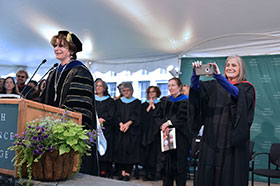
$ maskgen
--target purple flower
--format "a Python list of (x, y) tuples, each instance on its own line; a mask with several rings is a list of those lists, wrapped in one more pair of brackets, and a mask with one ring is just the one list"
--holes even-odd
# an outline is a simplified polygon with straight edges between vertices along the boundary
[(44, 140), (44, 137), (41, 136), (37, 139), (41, 142), (45, 141)]
[(33, 148), (34, 147), (37, 147), (38, 144), (36, 143), (32, 143)]
[(91, 136), (89, 140), (90, 142), (94, 142), (94, 140)]
[(33, 136), (31, 139), (31, 140), (36, 141), (37, 140), (37, 136)]
[(53, 152), (54, 148), (53, 150), (53, 147), (50, 147), (49, 150), (51, 152)]
[(39, 152), (36, 148), (35, 150), (34, 148), (33, 153), (35, 155), (39, 154)]
[(38, 148), (41, 150), (43, 150), (44, 146), (43, 145), (39, 145)]

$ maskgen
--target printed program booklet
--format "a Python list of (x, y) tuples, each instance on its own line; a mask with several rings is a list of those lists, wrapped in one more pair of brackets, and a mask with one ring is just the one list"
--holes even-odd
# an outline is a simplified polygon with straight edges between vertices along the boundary
[(176, 132), (175, 128), (170, 128), (169, 134), (165, 135), (161, 130), (161, 151), (164, 152), (169, 150), (176, 149)]

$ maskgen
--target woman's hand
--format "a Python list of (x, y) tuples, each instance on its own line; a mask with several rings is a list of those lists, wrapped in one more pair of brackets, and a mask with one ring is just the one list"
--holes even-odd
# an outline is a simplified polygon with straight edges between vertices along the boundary
[(152, 107), (153, 111), (155, 108), (154, 102), (153, 99), (150, 99), (149, 105), (147, 109), (146, 110), (148, 113)]
[(128, 130), (130, 125), (127, 123), (125, 124), (124, 125), (122, 133), (123, 131), (124, 133)]
[(124, 126), (124, 125), (121, 121), (119, 125), (120, 127), (120, 131), (123, 132), (124, 128), (123, 130)]
[(129, 121), (123, 124), (121, 121), (120, 126), (120, 131), (124, 133), (128, 130), (130, 126), (133, 122), (131, 121)]
[(166, 127), (167, 129), (169, 125), (170, 127), (170, 123), (168, 121), (164, 123), (161, 125), (161, 130), (164, 132), (166, 129)]
[(193, 62), (192, 65), (193, 69), (195, 70), (195, 69), (200, 67), (202, 65), (202, 61), (195, 61), (197, 62)]
[(215, 63), (209, 63), (212, 67), (213, 65), (213, 70), (215, 74), (219, 75), (220, 73), (220, 71), (218, 65)]
[(105, 122), (107, 121), (102, 118), (98, 118), (100, 125), (101, 125)]

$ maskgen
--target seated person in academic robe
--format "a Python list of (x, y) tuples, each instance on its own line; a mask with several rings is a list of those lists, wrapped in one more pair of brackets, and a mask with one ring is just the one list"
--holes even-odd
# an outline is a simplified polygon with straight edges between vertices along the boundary
[(97, 113), (99, 122), (103, 129), (102, 130), (107, 142), (107, 147), (105, 155), (99, 156), (100, 166), (100, 176), (105, 177), (112, 177), (112, 170), (113, 152), (114, 130), (115, 126), (114, 128), (115, 102), (110, 96), (108, 92), (108, 88), (107, 84), (103, 80), (99, 79), (95, 81), (95, 100)]
[(201, 141), (199, 160), (198, 174), (196, 184), (198, 186), (248, 186), (249, 160), (249, 151), (250, 129), (254, 117), (255, 99), (255, 90), (253, 85), (246, 80), (245, 66), (241, 57), (237, 56), (229, 56), (225, 63), (224, 75), (221, 74), (217, 63), (209, 63), (214, 67), (213, 80), (207, 81), (199, 81), (199, 77), (195, 73), (195, 69), (201, 66), (201, 62), (197, 62), (193, 63), (193, 73), (191, 79), (190, 102), (193, 106), (195, 112), (194, 117), (194, 124), (193, 129), (197, 134), (202, 124), (204, 125), (203, 135)]
[(177, 186), (185, 186), (187, 177), (186, 178), (187, 170), (187, 159), (191, 144), (192, 134), (189, 121), (189, 116), (188, 112), (189, 108), (188, 97), (181, 93), (183, 87), (182, 83), (180, 79), (173, 77), (168, 82), (168, 88), (171, 95), (168, 96), (162, 99), (159, 108), (156, 112), (155, 117), (159, 130), (164, 133), (164, 136), (168, 136), (170, 129), (174, 130), (175, 129), (176, 149), (167, 150), (162, 153), (161, 168), (161, 173), (163, 177), (163, 186), (173, 186), (174, 179)]
[[(53, 36), (51, 43), (54, 48), (54, 52), (57, 59), (61, 62), (58, 68), (52, 71), (48, 76), (47, 81), (43, 103), (54, 106), (67, 109), (71, 111), (78, 112), (82, 114), (82, 123), (86, 129), (96, 129), (96, 120), (94, 104), (94, 83), (93, 78), (88, 68), (81, 62), (75, 59), (77, 58), (76, 53), (82, 51), (82, 44), (76, 35), (70, 32), (66, 31), (59, 31), (57, 35)], [(84, 156), (83, 159), (80, 172), (93, 175), (98, 173), (96, 171), (97, 167), (95, 159), (96, 157), (96, 153), (94, 149), (92, 149), (92, 156)]]
[(140, 165), (142, 163), (145, 173), (144, 181), (149, 180), (151, 181), (155, 179), (156, 175), (156, 168), (158, 161), (158, 157), (160, 150), (160, 134), (158, 128), (154, 119), (154, 115), (156, 110), (159, 106), (161, 101), (157, 98), (159, 98), (161, 94), (159, 87), (153, 86), (149, 86), (146, 91), (146, 95), (147, 100), (141, 105), (141, 129), (142, 127), (141, 134), (141, 140), (140, 157), (141, 161)]
[(134, 164), (139, 164), (139, 155), (140, 133), (140, 124), (141, 104), (140, 100), (137, 99), (133, 97), (132, 98), (133, 90), (131, 83), (124, 82), (122, 85), (121, 91), (123, 96), (115, 101), (116, 105), (116, 114), (115, 118), (116, 122), (116, 128), (114, 154), (114, 158), (116, 165), (120, 171), (119, 180), (129, 181), (132, 169)]

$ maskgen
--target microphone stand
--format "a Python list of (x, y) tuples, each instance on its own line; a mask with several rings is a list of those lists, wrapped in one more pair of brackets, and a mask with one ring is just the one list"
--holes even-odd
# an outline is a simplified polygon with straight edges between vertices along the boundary
[[(38, 86), (47, 74), (58, 66), (58, 63), (56, 63), (42, 76), (38, 82)], [(33, 90), (35, 86), (31, 88), (30, 88), (27, 93), (22, 97), (24, 98), (28, 97), (27, 96), (31, 91), (32, 90)]]
[(23, 93), (25, 90), (27, 86), (37, 72), (41, 66), (42, 65), (45, 63), (46, 63), (47, 60), (45, 58), (36, 69), (35, 71), (27, 83), (24, 87), (22, 91), (20, 93), (20, 98), (24, 97), (23, 96)]

